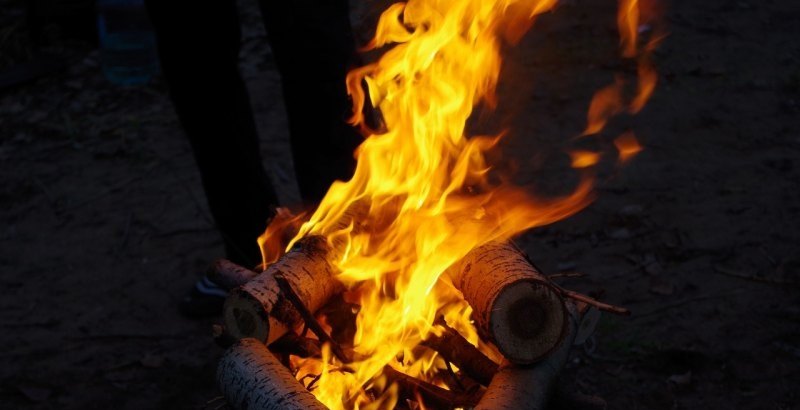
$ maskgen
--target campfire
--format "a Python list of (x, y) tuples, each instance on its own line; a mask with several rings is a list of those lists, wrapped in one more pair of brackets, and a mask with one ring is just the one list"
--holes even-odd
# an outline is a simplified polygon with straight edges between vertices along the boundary
[[(219, 339), (232, 345), (220, 361), (218, 383), (230, 406), (236, 409), (258, 409), (542, 408), (548, 400), (572, 345), (581, 342), (592, 329), (600, 310), (623, 314), (627, 311), (562, 288), (545, 275), (510, 240), (526, 230), (561, 220), (585, 208), (593, 200), (593, 168), (601, 154), (587, 151), (572, 152), (573, 166), (581, 177), (571, 193), (558, 198), (537, 198), (521, 188), (494, 179), (483, 154), (500, 140), (500, 136), (467, 135), (466, 124), (475, 105), (492, 104), (501, 64), (500, 48), (518, 40), (539, 15), (555, 7), (556, 0), (412, 0), (390, 6), (381, 16), (370, 49), (386, 50), (376, 62), (353, 70), (346, 79), (356, 113), (350, 120), (368, 135), (356, 152), (357, 167), (350, 181), (334, 183), (313, 214), (294, 216), (283, 210), (260, 238), (265, 263), (255, 272), (221, 260), (212, 269), (213, 280), (231, 291), (224, 308), (224, 325), (218, 328)], [(622, 79), (597, 92), (590, 105), (585, 136), (599, 133), (612, 115), (640, 110), (652, 92), (656, 77), (649, 57), (660, 36), (652, 29), (645, 42), (640, 34), (650, 18), (636, 0), (621, 0), (618, 21), (623, 55), (638, 64), (634, 86)], [(631, 132), (614, 141), (622, 163), (641, 149)], [(370, 129), (362, 113), (368, 100), (381, 114), (380, 129)], [(554, 399), (576, 400), (575, 395), (555, 394)]]

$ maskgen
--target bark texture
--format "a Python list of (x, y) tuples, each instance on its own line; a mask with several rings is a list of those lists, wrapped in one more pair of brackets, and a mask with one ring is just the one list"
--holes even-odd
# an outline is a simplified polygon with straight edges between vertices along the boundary
[(280, 363), (260, 341), (253, 339), (242, 339), (226, 351), (219, 363), (217, 373), (217, 381), (221, 391), (231, 408), (238, 410), (326, 410), (324, 406), (293, 377), (289, 370)]
[(553, 350), (564, 337), (567, 323), (567, 311), (560, 293), (545, 276), (538, 271), (513, 244), (493, 242), (474, 249), (448, 271), (453, 283), (463, 294), (465, 299), (472, 307), (477, 328), (484, 338), (495, 344), (508, 361), (518, 364), (530, 364), (540, 360)]
[(287, 301), (275, 279), (275, 275), (280, 275), (289, 283), (309, 310), (314, 312), (324, 305), (331, 297), (344, 289), (336, 277), (336, 270), (331, 262), (333, 258), (332, 251), (323, 237), (308, 237), (299, 242), (277, 262), (271, 265), (263, 272), (239, 288), (233, 290), (225, 302), (223, 318), (227, 330), (235, 339), (254, 338), (268, 344), (278, 339), (289, 329), (299, 325), (302, 319), (294, 307)]

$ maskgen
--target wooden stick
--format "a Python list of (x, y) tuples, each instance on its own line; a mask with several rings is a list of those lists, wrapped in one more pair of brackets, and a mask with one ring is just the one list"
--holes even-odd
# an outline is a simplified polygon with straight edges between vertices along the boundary
[(441, 355), (443, 359), (454, 364), (467, 375), (484, 386), (488, 385), (494, 375), (498, 370), (498, 365), (481, 352), (456, 331), (448, 326), (442, 321), (437, 321), (437, 325), (443, 326), (444, 330), (441, 336), (432, 333), (422, 344), (432, 349)]
[(574, 304), (570, 303), (567, 325), (568, 330), (566, 335), (554, 351), (543, 360), (532, 366), (509, 365), (501, 368), (499, 372), (495, 375), (475, 410), (511, 410), (524, 408), (528, 410), (541, 410), (545, 409), (558, 376), (566, 361), (575, 336), (577, 332), (578, 314)]
[(323, 344), (328, 343), (331, 347), (331, 352), (340, 360), (344, 363), (349, 363), (351, 359), (347, 357), (339, 344), (331, 338), (316, 319), (311, 311), (307, 308), (299, 297), (295, 292), (286, 278), (283, 275), (279, 274), (274, 276), (283, 294), (299, 313), (303, 319), (306, 325), (319, 339)]
[(315, 357), (321, 357), (321, 344), (319, 340), (301, 336), (293, 331), (289, 331), (275, 342), (268, 346), (271, 351), (286, 354), (294, 355), (302, 358)]
[(269, 344), (302, 322), (302, 317), (282, 293), (275, 276), (279, 275), (286, 279), (309, 310), (313, 312), (319, 309), (334, 295), (342, 291), (343, 287), (336, 279), (336, 271), (331, 262), (332, 250), (323, 237), (309, 237), (300, 241), (276, 263), (270, 265), (268, 269), (240, 287), (233, 290), (227, 298), (223, 311), (223, 318), (226, 329), (236, 339), (252, 337)]
[(217, 380), (219, 388), (231, 407), (240, 410), (248, 409), (269, 410), (326, 410), (327, 408), (322, 404), (309, 392), (294, 377), (260, 341), (250, 338), (239, 341), (225, 352), (219, 363), (217, 371)]
[(602, 311), (624, 316), (628, 316), (632, 313), (628, 309), (621, 307), (601, 302), (589, 296), (559, 287), (557, 287), (565, 297), (577, 301), (593, 306)]
[(493, 343), (510, 362), (520, 364), (531, 364), (548, 355), (564, 337), (567, 323), (567, 314), (561, 292), (527, 260), (521, 251), (509, 243), (492, 242), (471, 250), (463, 259), (447, 271), (453, 283), (463, 294), (465, 299), (474, 309), (473, 317), (480, 334)]
[(474, 392), (470, 394), (460, 394), (453, 391), (447, 390), (407, 375), (389, 366), (384, 366), (384, 373), (389, 381), (397, 383), (400, 388), (401, 393), (411, 397), (416, 397), (417, 392), (422, 397), (425, 405), (437, 408), (448, 409), (458, 407), (474, 407), (478, 402), (480, 392)]

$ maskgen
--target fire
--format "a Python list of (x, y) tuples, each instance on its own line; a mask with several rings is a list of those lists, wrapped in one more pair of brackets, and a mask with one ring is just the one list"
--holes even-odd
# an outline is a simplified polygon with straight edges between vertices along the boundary
[(641, 146), (633, 133), (629, 131), (616, 138), (614, 143), (619, 153), (619, 158), (620, 162), (625, 163), (642, 150)]
[[(620, 36), (620, 43), (621, 53), (623, 57), (635, 60), (637, 73), (636, 88), (632, 97), (627, 97), (626, 82), (622, 76), (617, 76), (613, 83), (596, 92), (591, 102), (587, 116), (587, 126), (582, 135), (592, 135), (601, 132), (605, 127), (609, 119), (627, 110), (631, 114), (639, 113), (651, 97), (657, 83), (658, 77), (652, 61), (652, 54), (665, 36), (658, 24), (656, 17), (659, 15), (651, 1), (627, 0), (619, 0), (619, 7), (617, 17), (617, 23)], [(641, 34), (649, 32), (649, 36), (644, 42)]]
[[(501, 65), (500, 51), (504, 42), (517, 40), (536, 16), (555, 7), (555, 0), (411, 0), (390, 6), (381, 16), (371, 48), (393, 45), (377, 62), (351, 71), (346, 81), (355, 106), (352, 124), (366, 128), (361, 112), (367, 98), (361, 86), (366, 82), (369, 100), (381, 113), (385, 126), (380, 133), (372, 131), (356, 151), (357, 167), (350, 181), (334, 183), (316, 210), (302, 226), (291, 243), (310, 235), (324, 235), (341, 256), (335, 262), (348, 289), (347, 297), (361, 305), (357, 318), (357, 330), (352, 344), (353, 362), (340, 363), (326, 346), (321, 358), (294, 359), (298, 379), (305, 383), (320, 401), (332, 409), (365, 409), (394, 408), (398, 399), (397, 387), (383, 375), (385, 366), (448, 388), (436, 375), (446, 366), (435, 352), (418, 346), (432, 332), (442, 331), (433, 325), (438, 316), (491, 357), (500, 359), (490, 346), (482, 345), (470, 320), (471, 308), (442, 273), (474, 248), (493, 240), (505, 240), (525, 230), (558, 221), (586, 207), (593, 198), (590, 168), (599, 160), (599, 153), (574, 152), (573, 163), (583, 177), (572, 193), (557, 199), (537, 199), (518, 187), (490, 182), (484, 152), (496, 144), (498, 136), (467, 136), (465, 124), (476, 104), (491, 104)], [(624, 104), (621, 92), (616, 87), (608, 92), (612, 106), (593, 103), (589, 114), (601, 123), (621, 110)], [(267, 259), (275, 260), (275, 251), (267, 246), (270, 237), (276, 236), (295, 220), (284, 216), (260, 238)], [(356, 219), (342, 227), (342, 216), (355, 212)], [(635, 13), (637, 3), (628, 0), (626, 13)], [(625, 48), (636, 47), (636, 39), (627, 38)], [(597, 132), (603, 125), (588, 130)]]

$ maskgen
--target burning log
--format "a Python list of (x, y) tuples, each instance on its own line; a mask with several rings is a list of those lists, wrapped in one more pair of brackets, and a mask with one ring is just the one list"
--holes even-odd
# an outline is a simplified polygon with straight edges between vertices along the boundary
[(480, 402), (474, 410), (492, 410), (515, 409), (541, 410), (545, 409), (559, 374), (567, 359), (577, 333), (579, 313), (571, 302), (566, 323), (568, 328), (565, 336), (555, 350), (543, 360), (532, 366), (525, 366), (511, 365), (501, 368), (492, 380)]
[(217, 376), (218, 384), (229, 405), (235, 409), (282, 410), (326, 410), (325, 406), (300, 384), (286, 367), (258, 340), (247, 338), (239, 341), (225, 352), (218, 365)]
[[(325, 304), (330, 298), (344, 290), (343, 285), (336, 279), (337, 271), (333, 263), (337, 258), (340, 248), (344, 246), (341, 239), (332, 241), (337, 248), (331, 247), (324, 236), (308, 236), (297, 242), (293, 248), (265, 270), (250, 280), (246, 280), (248, 273), (240, 271), (228, 276), (233, 277), (229, 282), (243, 281), (241, 286), (232, 291), (226, 300), (223, 312), (223, 319), (226, 330), (234, 339), (253, 338), (269, 344), (281, 337), (287, 330), (299, 325), (302, 321), (302, 316), (288, 299), (275, 277), (282, 277), (290, 288), (296, 291), (296, 296), (312, 314)], [(369, 204), (365, 201), (356, 201), (348, 206), (332, 228), (335, 231), (355, 227), (369, 211)]]
[(473, 307), (475, 323), (480, 333), (497, 347), (509, 362), (517, 364), (531, 364), (548, 355), (565, 336), (567, 324), (567, 313), (562, 296), (558, 289), (528, 261), (521, 251), (511, 244), (492, 242), (472, 250), (448, 272), (454, 284), (463, 294), (466, 301)]
[(234, 339), (254, 338), (268, 344), (274, 341), (301, 322), (302, 318), (295, 308), (288, 302), (275, 278), (276, 274), (282, 277), (297, 291), (299, 297), (313, 313), (326, 303), (329, 298), (343, 290), (342, 286), (336, 279), (336, 270), (331, 262), (332, 250), (323, 237), (308, 237), (298, 242), (292, 249), (266, 270), (240, 287), (232, 291), (225, 302), (223, 318), (226, 329)]
[(454, 364), (467, 375), (479, 383), (485, 386), (489, 385), (494, 375), (498, 370), (498, 365), (482, 353), (462, 336), (456, 331), (440, 321), (438, 324), (444, 328), (443, 334), (439, 335), (432, 334), (422, 344), (432, 349), (441, 355), (443, 359)]
[(465, 408), (474, 407), (478, 402), (480, 392), (476, 391), (469, 394), (460, 394), (431, 384), (407, 375), (387, 365), (384, 369), (384, 373), (391, 382), (395, 382), (399, 386), (400, 390), (405, 396), (412, 397), (420, 396), (426, 404), (435, 406), (435, 408)]
[(349, 362), (350, 358), (346, 355), (338, 343), (331, 338), (316, 319), (313, 314), (305, 305), (299, 296), (294, 290), (286, 278), (281, 275), (275, 275), (274, 277), (278, 284), (282, 293), (302, 317), (306, 327), (312, 331), (318, 337), (320, 342), (329, 344), (334, 355), (340, 360), (344, 362)]
[(274, 352), (279, 352), (283, 354), (292, 355), (304, 358), (321, 356), (322, 348), (319, 340), (301, 336), (292, 331), (290, 331), (270, 345), (269, 349)]

